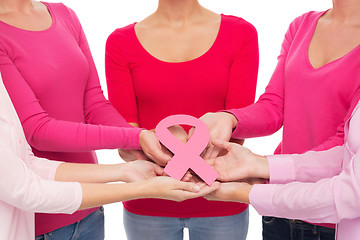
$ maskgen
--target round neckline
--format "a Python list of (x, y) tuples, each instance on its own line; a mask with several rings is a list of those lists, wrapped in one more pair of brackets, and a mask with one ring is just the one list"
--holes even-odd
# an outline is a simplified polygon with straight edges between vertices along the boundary
[(20, 28), (12, 25), (0, 20), (0, 23), (6, 26), (14, 29), (20, 31), (31, 33), (44, 33), (50, 31), (55, 27), (56, 23), (56, 19), (51, 7), (47, 2), (45, 2), (39, 1), (43, 4), (44, 4), (48, 11), (52, 20), (51, 26), (46, 29), (37, 31), (35, 30), (29, 30)]
[(328, 10), (321, 12), (320, 13), (313, 25), (312, 28), (312, 30), (309, 35), (307, 41), (307, 45), (306, 52), (305, 56), (307, 64), (311, 69), (311, 70), (316, 71), (320, 70), (341, 60), (345, 58), (353, 52), (357, 50), (356, 49), (360, 47), (360, 44), (359, 44), (349, 51), (342, 56), (327, 63), (317, 68), (314, 67), (310, 60), (309, 55), (309, 48), (315, 32), (316, 28), (318, 24), (319, 19), (331, 9), (328, 9)]
[(223, 28), (224, 16), (223, 14), (220, 14), (220, 22), (216, 37), (210, 48), (200, 55), (199, 56), (192, 59), (186, 61), (174, 62), (170, 62), (162, 60), (154, 56), (144, 48), (136, 34), (135, 27), (135, 26), (137, 23), (138, 22), (133, 23), (131, 28), (132, 30), (132, 32), (137, 44), (141, 49), (142, 53), (143, 52), (149, 57), (159, 62), (167, 64), (184, 64), (189, 63), (200, 60), (201, 59), (205, 57), (212, 52), (215, 46), (219, 40), (221, 33)]

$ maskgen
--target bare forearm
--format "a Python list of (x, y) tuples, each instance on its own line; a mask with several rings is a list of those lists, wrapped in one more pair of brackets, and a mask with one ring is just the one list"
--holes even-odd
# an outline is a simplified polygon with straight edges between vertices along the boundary
[(123, 181), (122, 176), (124, 175), (123, 172), (124, 164), (105, 165), (95, 164), (82, 164), (62, 163), (57, 169), (55, 177), (55, 181), (66, 181), (88, 183), (104, 183), (118, 181)]
[(83, 197), (81, 205), (79, 209), (83, 209), (90, 208), (116, 202), (131, 200), (137, 198), (146, 198), (146, 192), (144, 188), (145, 187), (138, 183), (128, 183), (106, 184), (100, 184), (84, 183), (81, 184), (83, 192)]

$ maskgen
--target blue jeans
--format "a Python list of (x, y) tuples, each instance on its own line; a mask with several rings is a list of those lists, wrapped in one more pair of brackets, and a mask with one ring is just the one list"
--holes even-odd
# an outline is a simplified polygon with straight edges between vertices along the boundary
[(42, 235), (36, 236), (35, 240), (104, 240), (104, 208), (100, 206), (100, 208), (83, 219), (73, 224), (65, 226), (48, 233)]
[(263, 216), (263, 240), (335, 240), (335, 229), (319, 226), (308, 223), (302, 221), (285, 219), (281, 218), (269, 217)]
[(223, 217), (183, 218), (161, 217), (146, 216), (134, 214), (129, 212), (124, 209), (124, 224), (127, 237), (128, 240), (183, 240), (183, 228), (189, 228), (189, 240), (230, 240), (234, 239), (239, 240), (245, 240), (247, 235), (249, 218), (249, 210), (247, 209), (242, 213), (235, 215)]

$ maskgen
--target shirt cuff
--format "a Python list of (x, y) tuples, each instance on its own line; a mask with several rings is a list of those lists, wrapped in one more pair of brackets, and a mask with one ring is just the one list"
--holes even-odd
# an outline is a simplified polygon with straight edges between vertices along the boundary
[(250, 203), (260, 215), (267, 216), (277, 216), (273, 203), (273, 195), (276, 185), (266, 184), (255, 184), (252, 188), (249, 195), (249, 199)]
[(269, 182), (271, 184), (281, 184), (288, 183), (294, 180), (296, 175), (295, 170), (293, 163), (288, 155), (271, 155), (265, 157), (268, 159), (269, 173), (270, 177)]

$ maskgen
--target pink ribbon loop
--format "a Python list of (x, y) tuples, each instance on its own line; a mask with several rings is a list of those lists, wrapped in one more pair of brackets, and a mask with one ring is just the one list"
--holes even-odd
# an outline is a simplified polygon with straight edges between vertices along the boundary
[[(207, 145), (209, 140), (209, 132), (207, 127), (203, 122), (196, 118), (188, 115), (172, 115), (160, 121), (155, 130), (157, 136), (161, 143), (171, 151), (174, 155), (167, 165), (164, 170), (169, 176), (179, 180), (183, 177), (188, 169), (191, 169), (209, 185), (210, 185), (215, 181), (219, 174), (209, 165), (206, 162), (200, 155)], [(188, 125), (196, 127), (193, 134), (186, 144), (182, 143), (168, 130), (168, 127), (178, 124)]]

